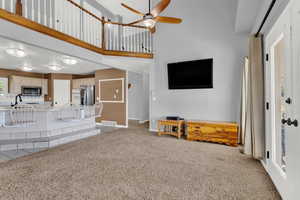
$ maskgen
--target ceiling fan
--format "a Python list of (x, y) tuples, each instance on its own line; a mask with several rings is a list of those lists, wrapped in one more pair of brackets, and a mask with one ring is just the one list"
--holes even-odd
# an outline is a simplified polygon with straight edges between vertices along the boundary
[(149, 0), (149, 12), (145, 14), (135, 9), (134, 9), (123, 3), (121, 5), (126, 8), (135, 13), (143, 17), (142, 19), (141, 19), (128, 24), (131, 25), (135, 25), (133, 24), (143, 23), (147, 28), (148, 26), (150, 30), (153, 34), (156, 30), (155, 26), (157, 22), (164, 23), (180, 24), (182, 21), (182, 19), (171, 17), (159, 16), (160, 13), (169, 5), (171, 0), (163, 0), (159, 3), (151, 10), (151, 0)]

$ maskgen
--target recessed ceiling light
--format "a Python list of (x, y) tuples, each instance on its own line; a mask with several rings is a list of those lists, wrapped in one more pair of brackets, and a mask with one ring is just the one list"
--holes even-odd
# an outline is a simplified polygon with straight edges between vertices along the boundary
[(33, 68), (28, 66), (24, 66), (21, 68), (23, 71), (27, 71), (28, 72), (33, 70)]
[(21, 58), (26, 56), (26, 54), (23, 50), (15, 48), (8, 48), (7, 50), (6, 48), (6, 53), (12, 56), (18, 57)]
[(78, 63), (79, 62), (75, 59), (71, 57), (66, 56), (62, 58), (63, 63), (64, 63), (68, 65), (74, 65)]
[(51, 70), (55, 71), (59, 71), (63, 69), (61, 66), (55, 65), (50, 65), (47, 67)]

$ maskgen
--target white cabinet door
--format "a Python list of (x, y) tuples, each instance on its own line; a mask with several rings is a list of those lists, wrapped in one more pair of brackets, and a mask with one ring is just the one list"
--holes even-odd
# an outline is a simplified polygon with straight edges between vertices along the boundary
[(56, 106), (69, 105), (70, 103), (70, 91), (71, 84), (70, 80), (54, 80), (54, 98), (53, 96), (54, 101), (54, 105)]

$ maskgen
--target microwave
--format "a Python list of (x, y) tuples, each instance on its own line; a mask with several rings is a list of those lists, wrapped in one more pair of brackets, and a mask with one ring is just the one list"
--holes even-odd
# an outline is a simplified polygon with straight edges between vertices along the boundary
[(42, 96), (42, 87), (36, 87), (26, 86), (22, 86), (21, 91), (22, 89), (22, 96)]

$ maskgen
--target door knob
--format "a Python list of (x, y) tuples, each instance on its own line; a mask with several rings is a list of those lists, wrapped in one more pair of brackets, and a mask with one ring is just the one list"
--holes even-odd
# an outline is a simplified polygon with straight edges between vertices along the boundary
[(298, 127), (298, 120), (294, 119), (296, 120), (291, 121), (291, 120), (288, 122), (289, 126), (293, 125), (294, 127)]
[(287, 119), (282, 119), (281, 121), (283, 125), (287, 124), (288, 123), (290, 119), (286, 120)]
[(292, 99), (289, 97), (284, 101), (288, 104), (291, 104), (292, 103)]

